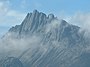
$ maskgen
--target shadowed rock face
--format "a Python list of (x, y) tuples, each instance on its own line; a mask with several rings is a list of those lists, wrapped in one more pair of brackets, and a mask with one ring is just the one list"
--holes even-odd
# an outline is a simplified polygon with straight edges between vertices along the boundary
[(3, 60), (0, 67), (23, 67), (23, 65), (21, 61), (17, 58), (11, 57), (8, 58)]
[(76, 58), (78, 58), (78, 60), (74, 63), (69, 67), (90, 67), (90, 53), (83, 53), (83, 54)]

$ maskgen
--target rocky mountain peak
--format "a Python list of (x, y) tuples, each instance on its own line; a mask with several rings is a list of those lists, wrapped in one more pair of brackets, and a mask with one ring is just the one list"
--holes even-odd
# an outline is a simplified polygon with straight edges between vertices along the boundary
[[(15, 31), (13, 32), (18, 32), (18, 34), (26, 33), (26, 31), (31, 32), (33, 32), (37, 30), (41, 30), (39, 29), (41, 28), (46, 25), (46, 24), (51, 22), (51, 20), (55, 19), (54, 15), (53, 14), (49, 14), (48, 16), (44, 13), (40, 12), (36, 10), (35, 9), (32, 13), (28, 13), (24, 20), (21, 24), (22, 25), (18, 25), (16, 26), (11, 28), (9, 31), (11, 32)], [(14, 29), (14, 30), (13, 31), (13, 29)]]
[[(36, 10), (35, 9), (32, 13), (28, 13), (26, 17), (22, 23), (20, 24), (22, 25), (16, 25), (16, 26), (11, 28), (9, 31), (10, 32), (15, 32), (15, 36), (17, 34), (19, 36), (21, 36), (26, 35), (24, 36), (29, 35), (30, 37), (31, 34), (36, 33), (37, 34), (38, 32), (39, 36), (41, 34), (42, 35), (46, 34), (47, 35), (48, 33), (48, 36), (51, 32), (53, 36), (54, 35), (53, 37), (56, 38), (56, 36), (59, 41), (62, 36), (62, 38), (66, 38), (66, 37), (70, 39), (74, 38), (70, 36), (74, 34), (72, 33), (70, 32), (76, 32), (74, 33), (76, 35), (79, 29), (79, 27), (77, 26), (71, 25), (64, 20), (62, 19), (63, 20), (58, 20), (58, 18), (57, 18), (52, 14), (47, 15), (44, 13), (40, 12)], [(54, 32), (55, 31), (57, 32)]]

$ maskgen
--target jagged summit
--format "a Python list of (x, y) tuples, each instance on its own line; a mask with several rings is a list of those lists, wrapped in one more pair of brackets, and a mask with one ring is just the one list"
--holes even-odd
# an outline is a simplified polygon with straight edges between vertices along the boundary
[[(37, 14), (41, 14), (46, 15), (45, 13), (41, 12), (39, 12), (39, 11), (35, 9), (36, 10), (33, 10), (32, 14), (34, 15)], [(54, 17), (55, 19), (54, 14), (53, 15), (52, 13), (46, 16), (46, 17), (50, 19), (51, 17), (53, 19)], [(30, 14), (31, 14), (31, 13), (27, 13)]]
[(24, 20), (21, 24), (22, 25), (16, 25), (16, 26), (11, 28), (9, 31), (12, 32), (18, 32), (19, 34), (24, 33), (27, 31), (33, 32), (37, 30), (38, 31), (48, 23), (50, 23), (52, 20), (57, 19), (53, 14), (46, 15), (45, 13), (40, 12), (36, 10), (35, 9), (32, 13), (28, 13)]
[(45, 17), (45, 19), (50, 19), (50, 20), (55, 18), (54, 14), (52, 14), (46, 15), (45, 13), (37, 11), (38, 10), (34, 10), (32, 13), (28, 13), (26, 17), (27, 18), (33, 17), (31, 18), (33, 19), (34, 18), (38, 18), (39, 19)]

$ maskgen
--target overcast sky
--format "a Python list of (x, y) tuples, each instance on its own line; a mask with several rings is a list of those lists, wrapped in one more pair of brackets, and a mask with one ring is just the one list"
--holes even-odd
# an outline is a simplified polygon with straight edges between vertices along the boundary
[[(75, 15), (75, 18), (73, 19), (76, 19), (76, 17), (79, 17), (75, 14), (80, 12), (83, 13), (84, 13), (86, 17), (87, 17), (88, 13), (90, 16), (90, 4), (90, 0), (0, 0), (0, 36), (6, 32), (7, 32), (9, 28), (13, 26), (21, 23), (25, 17), (28, 12), (32, 12), (35, 8), (36, 9), (39, 11), (46, 13), (46, 14), (53, 13), (57, 16), (61, 16), (61, 17), (65, 18), (64, 16), (67, 16), (68, 18), (65, 19), (68, 21), (69, 17), (69, 16)], [(89, 15), (88, 19), (90, 19), (90, 17)]]

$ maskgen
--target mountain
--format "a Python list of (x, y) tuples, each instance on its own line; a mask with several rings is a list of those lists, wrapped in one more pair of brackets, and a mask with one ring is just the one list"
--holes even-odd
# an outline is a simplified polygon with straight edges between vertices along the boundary
[(64, 20), (60, 19), (62, 20), (58, 20), (58, 19), (56, 16), (55, 18), (53, 14), (48, 14), (50, 15), (46, 16), (47, 15), (41, 12), (36, 11), (38, 10), (34, 10), (33, 13), (28, 13), (26, 17), (22, 23), (21, 25), (16, 25), (16, 26), (11, 28), (9, 31), (9, 33), (11, 33), (16, 34), (13, 36), (19, 37), (23, 37), (34, 35), (32, 34), (43, 36), (43, 38), (48, 37), (49, 40), (53, 39), (57, 41), (60, 41), (64, 39), (68, 39), (70, 43), (75, 43), (80, 42), (83, 38), (83, 33), (79, 34), (81, 33), (79, 33), (80, 27), (73, 25), (69, 24)]
[[(8, 44), (12, 46), (15, 43), (13, 51), (9, 50), (9, 51), (11, 51), (4, 55), (11, 56), (12, 56), (16, 57), (21, 60), (21, 61), (24, 66), (25, 67), (72, 67), (74, 65), (78, 65), (78, 63), (80, 63), (79, 66), (74, 66), (77, 67), (82, 67), (82, 63), (80, 60), (81, 59), (83, 59), (82, 61), (86, 61), (85, 63), (88, 63), (89, 60), (85, 60), (82, 58), (85, 57), (89, 57), (89, 55), (86, 50), (87, 46), (89, 46), (90, 43), (88, 41), (85, 37), (85, 35), (84, 37), (85, 31), (82, 31), (80, 27), (67, 23), (65, 20), (61, 19), (59, 19), (52, 14), (49, 14), (48, 16), (45, 14), (36, 10), (35, 9), (32, 13), (28, 13), (24, 20), (20, 25), (16, 25), (15, 27), (10, 28), (10, 29), (2, 39), (3, 39), (6, 45), (8, 45)], [(15, 48), (14, 48), (16, 45), (19, 47)], [(85, 53), (86, 53), (86, 55), (82, 55)], [(86, 64), (83, 65), (84, 66), (86, 67)], [(7, 42), (5, 41), (8, 40)]]

